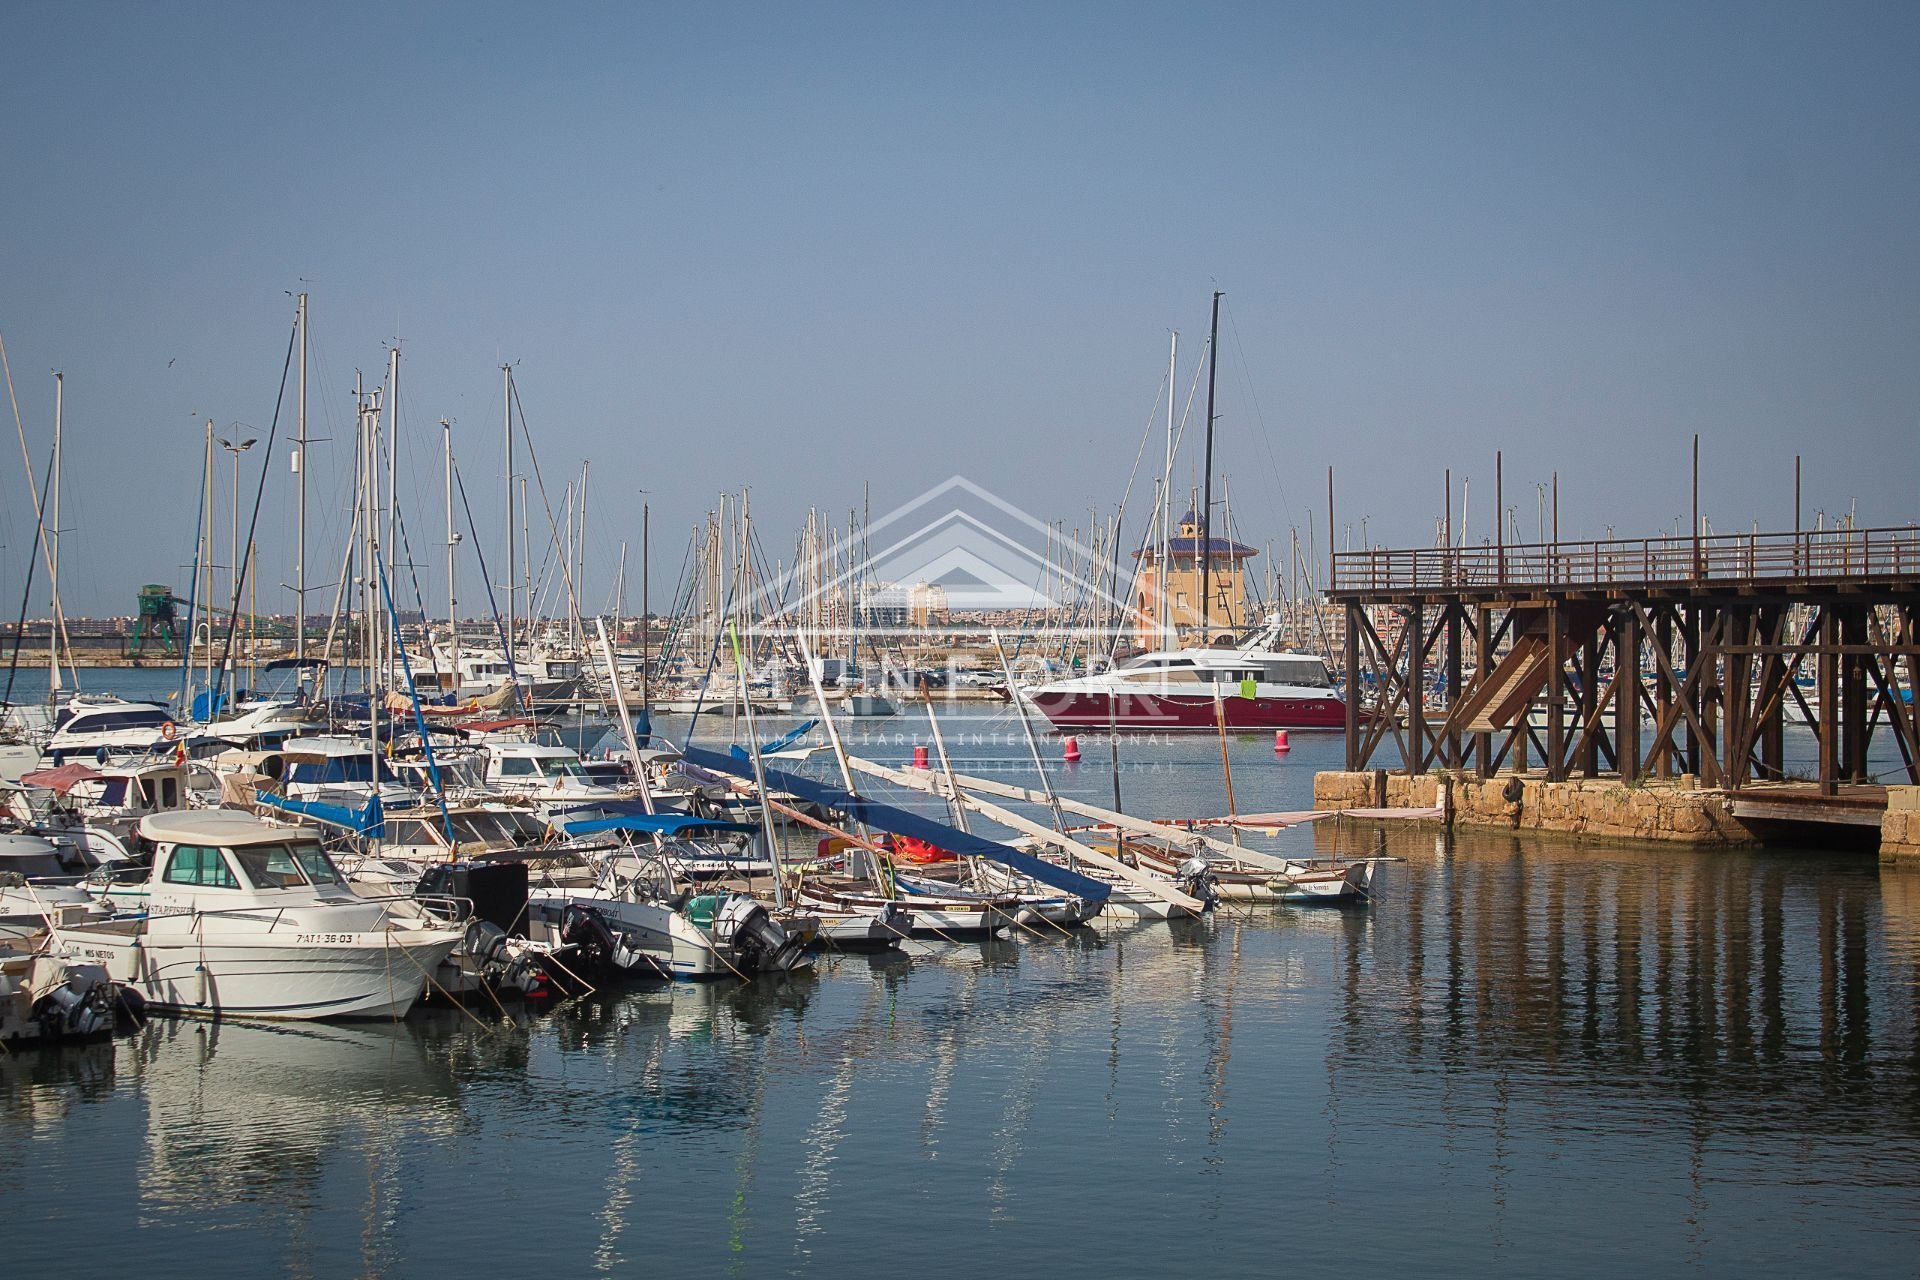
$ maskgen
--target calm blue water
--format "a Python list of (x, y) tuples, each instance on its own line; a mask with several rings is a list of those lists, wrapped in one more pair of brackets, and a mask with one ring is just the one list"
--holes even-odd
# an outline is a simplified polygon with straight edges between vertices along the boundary
[[(651, 987), (515, 1021), (442, 1012), (399, 1025), (273, 1029), (160, 1022), (119, 1043), (0, 1060), (0, 1202), (14, 1207), (8, 1274), (308, 1275), (539, 1274), (1061, 1276), (1349, 1274), (1913, 1274), (1920, 1233), (1920, 883), (1851, 853), (1704, 853), (1429, 833), (1326, 824), (1277, 836), (1280, 848), (1387, 848), (1402, 857), (1370, 910), (1232, 912), (1193, 926), (1125, 925), (884, 959), (831, 959), (809, 980), (725, 988)], [(1224, 806), (1216, 742), (1203, 738), (1122, 745), (1127, 806), (1150, 813), (1215, 813)], [(1280, 760), (1264, 738), (1233, 743), (1234, 782), (1241, 810), (1307, 807), (1313, 770), (1338, 763), (1339, 739), (1299, 734)], [(1016, 721), (945, 724), (964, 767), (1031, 779)], [(1080, 767), (1052, 766), (1057, 785), (1098, 799), (1111, 790), (1105, 743), (1088, 738)], [(860, 731), (867, 754), (904, 760), (923, 718)]]

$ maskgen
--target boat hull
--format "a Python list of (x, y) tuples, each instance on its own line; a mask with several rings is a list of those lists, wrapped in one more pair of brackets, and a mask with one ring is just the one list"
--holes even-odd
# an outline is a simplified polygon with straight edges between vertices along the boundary
[(1029, 700), (1058, 729), (1104, 730), (1112, 726), (1137, 731), (1215, 731), (1222, 712), (1228, 730), (1258, 730), (1279, 728), (1334, 729), (1344, 728), (1345, 705), (1331, 693), (1316, 697), (1225, 697), (1217, 702), (1210, 694), (1187, 696), (1143, 691), (1114, 694), (1101, 691), (1037, 690)]
[(457, 932), (434, 930), (323, 934), (308, 942), (159, 940), (136, 930), (84, 928), (62, 930), (75, 958), (104, 965), (112, 978), (139, 993), (154, 1012), (239, 1019), (293, 1020), (400, 1017), (421, 997), (429, 974), (449, 956), (461, 938)]

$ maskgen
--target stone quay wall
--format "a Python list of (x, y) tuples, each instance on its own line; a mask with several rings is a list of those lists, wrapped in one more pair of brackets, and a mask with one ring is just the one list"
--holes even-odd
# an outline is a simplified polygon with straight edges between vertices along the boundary
[[(1595, 839), (1659, 841), (1699, 846), (1730, 846), (1756, 843), (1748, 829), (1734, 818), (1725, 793), (1700, 787), (1691, 774), (1668, 782), (1629, 786), (1616, 780), (1572, 780), (1551, 783), (1542, 777), (1503, 775), (1484, 780), (1471, 773), (1437, 772), (1416, 777), (1398, 773), (1327, 771), (1315, 775), (1315, 808), (1335, 810), (1370, 808), (1444, 809), (1456, 824), (1558, 834)], [(1915, 812), (1914, 835), (1920, 838), (1920, 811)]]

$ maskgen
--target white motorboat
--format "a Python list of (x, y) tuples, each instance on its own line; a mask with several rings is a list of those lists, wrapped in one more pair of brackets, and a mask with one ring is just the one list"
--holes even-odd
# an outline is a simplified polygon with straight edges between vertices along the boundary
[(1215, 730), (1222, 722), (1231, 731), (1283, 728), (1343, 728), (1346, 705), (1320, 656), (1275, 649), (1283, 622), (1275, 614), (1258, 634), (1236, 648), (1195, 647), (1142, 654), (1108, 671), (1060, 680), (1022, 691), (1021, 696), (1048, 717), (1057, 730), (1105, 730), (1111, 728), (1153, 731)]
[(170, 746), (184, 735), (184, 729), (169, 710), (160, 704), (133, 702), (112, 695), (78, 695), (70, 699), (58, 715), (44, 747), (46, 754), (64, 759), (79, 756), (93, 756), (102, 750), (111, 755), (140, 754)]
[(21, 833), (0, 833), (0, 942), (22, 940), (64, 923), (104, 918), (109, 912), (85, 888), (81, 887), (55, 845), (36, 835)]
[(744, 893), (674, 891), (672, 872), (659, 862), (627, 871), (610, 866), (594, 869), (591, 884), (548, 868), (529, 888), (530, 912), (535, 924), (544, 924), (557, 942), (597, 943), (602, 955), (633, 957), (616, 961), (616, 967), (634, 973), (643, 954), (661, 976), (682, 980), (705, 980), (759, 973), (791, 972), (808, 967), (812, 928), (791, 917), (792, 931), (776, 921), (765, 905)]
[(62, 927), (61, 935), (78, 960), (98, 962), (158, 1011), (236, 1018), (293, 1019), (401, 1016), (420, 998), (428, 977), (461, 940), (461, 931), (433, 920), (411, 901), (370, 901), (353, 893), (310, 829), (274, 825), (244, 813), (222, 810), (153, 815), (141, 820), (138, 834), (155, 845), (145, 917)]

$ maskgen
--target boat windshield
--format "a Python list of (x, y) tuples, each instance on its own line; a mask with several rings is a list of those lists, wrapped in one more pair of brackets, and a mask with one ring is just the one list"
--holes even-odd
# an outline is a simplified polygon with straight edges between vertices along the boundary
[(587, 776), (581, 761), (576, 757), (541, 757), (539, 762), (543, 774), (549, 778), (583, 778)]
[(283, 889), (343, 883), (342, 875), (317, 843), (303, 843), (247, 845), (231, 850), (251, 883), (258, 889)]

